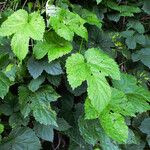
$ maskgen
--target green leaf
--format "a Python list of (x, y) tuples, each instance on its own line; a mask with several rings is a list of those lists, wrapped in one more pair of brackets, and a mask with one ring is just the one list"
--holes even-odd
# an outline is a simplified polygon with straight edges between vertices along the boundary
[[(105, 78), (105, 76), (110, 76), (115, 79), (119, 79), (120, 77), (119, 69), (117, 65), (114, 60), (110, 58), (99, 49), (93, 48), (89, 49), (85, 52), (85, 59), (83, 55), (77, 53), (72, 55), (67, 59), (66, 64), (66, 69), (68, 80), (70, 84), (73, 89), (81, 85), (83, 81), (87, 80), (88, 88), (88, 96), (91, 101), (91, 103), (98, 112), (100, 112), (107, 106), (109, 101), (110, 101), (111, 95), (111, 91), (110, 87)], [(97, 91), (98, 92), (93, 92), (93, 91)]]
[(114, 113), (119, 113), (125, 116), (135, 116), (134, 108), (131, 102), (130, 101), (129, 99), (128, 101), (126, 94), (121, 91), (118, 90), (114, 88), (112, 88), (112, 95), (111, 99), (107, 108), (108, 109), (111, 111), (116, 112)]
[(149, 62), (150, 58), (150, 48), (145, 48), (141, 49), (141, 50), (137, 52), (132, 54), (132, 57), (133, 61), (138, 61), (139, 60), (146, 66), (150, 68), (150, 60)]
[(68, 123), (67, 121), (62, 118), (57, 118), (57, 121), (58, 127), (55, 127), (56, 130), (61, 131), (65, 131), (71, 128), (71, 127)]
[(4, 125), (0, 123), (0, 135), (4, 130)]
[(150, 118), (147, 118), (143, 120), (139, 128), (142, 132), (148, 135), (150, 135)]
[(110, 0), (106, 0), (105, 3), (108, 7), (114, 10), (119, 11), (121, 16), (134, 16), (134, 13), (140, 13), (141, 11), (139, 7), (133, 6), (124, 5), (120, 5)]
[(48, 63), (48, 62), (44, 60), (38, 61), (32, 58), (30, 58), (27, 63), (28, 70), (31, 75), (34, 79), (38, 78), (42, 73), (44, 71), (46, 71), (48, 74), (53, 75), (59, 75), (63, 73), (61, 66), (59, 62), (54, 62)]
[(19, 59), (21, 61), (25, 58), (28, 52), (29, 39), (31, 38), (35, 40), (42, 40), (43, 38), (43, 34), (45, 30), (45, 24), (43, 19), (40, 15), (39, 13), (35, 12), (28, 14), (25, 10), (21, 9), (9, 16), (7, 20), (2, 23), (0, 30), (0, 36), (9, 36), (13, 34), (13, 37), (11, 42), (11, 46), (14, 53)]
[(42, 58), (47, 54), (48, 54), (48, 58), (49, 62), (53, 61), (53, 60), (57, 59), (62, 56), (67, 54), (70, 53), (73, 48), (71, 43), (58, 36), (55, 32), (47, 32), (49, 33), (45, 34), (45, 40), (42, 42), (38, 42), (35, 46), (33, 50), (34, 54), (37, 59), (41, 59)]
[(150, 15), (150, 1), (148, 0), (144, 0), (144, 4), (142, 8), (144, 11), (146, 13)]
[(28, 87), (32, 92), (34, 92), (40, 88), (41, 84), (45, 81), (45, 77), (42, 76), (35, 79), (32, 79), (29, 84)]
[(69, 10), (59, 9), (56, 14), (56, 15), (50, 17), (50, 21), (49, 19), (50, 24), (57, 34), (65, 39), (69, 41), (72, 41), (73, 39), (74, 34), (76, 34), (85, 39), (86, 41), (88, 37), (88, 34), (86, 29), (83, 25), (85, 24), (85, 20), (83, 19), (77, 14), (70, 12)]
[(59, 97), (59, 96), (54, 90), (51, 86), (43, 86), (37, 91), (33, 93), (25, 87), (20, 87), (19, 90), (19, 101), (21, 112), (22, 113), (24, 117), (28, 116), (31, 111), (33, 112), (33, 116), (34, 116), (36, 120), (42, 124), (47, 125), (52, 125), (57, 126), (56, 119), (56, 115), (55, 111), (52, 110), (50, 105), (49, 103), (53, 101), (56, 101)]
[(4, 73), (0, 72), (0, 90), (1, 88), (0, 92), (0, 96), (3, 100), (4, 96), (6, 96), (7, 92), (8, 94), (9, 88), (11, 84), (10, 80), (8, 79)]
[(137, 85), (137, 81), (135, 77), (127, 74), (123, 74), (122, 72), (121, 76), (121, 80), (115, 81), (113, 81), (113, 83), (114, 87), (124, 92), (125, 93), (128, 100), (130, 104), (131, 106), (132, 104), (133, 109), (129, 109), (134, 113), (139, 113), (137, 112), (141, 113), (150, 109), (150, 107), (148, 103), (150, 100), (150, 92), (145, 89), (142, 87)]
[(44, 125), (36, 122), (34, 125), (34, 130), (38, 137), (44, 140), (48, 141), (53, 142), (54, 135), (53, 126), (48, 125)]
[(120, 114), (116, 113), (112, 113), (105, 112), (101, 114), (100, 118), (100, 122), (104, 130), (108, 136), (109, 136), (113, 139), (117, 141), (122, 143), (126, 142), (126, 141), (128, 137), (128, 128), (126, 124), (125, 123), (124, 119)]
[(84, 59), (83, 55), (82, 55), (78, 53), (74, 54), (73, 54), (69, 57), (68, 58), (66, 62), (66, 68), (67, 76), (69, 83), (73, 89), (74, 89), (82, 84), (82, 82), (86, 80), (89, 72), (89, 69), (86, 64)]
[(105, 76), (110, 76), (114, 79), (118, 80), (120, 79), (120, 75), (119, 68), (116, 62), (106, 54), (100, 49), (96, 48), (90, 48), (92, 49), (88, 49), (85, 53), (85, 57), (87, 61), (88, 66), (89, 65), (92, 72), (100, 72)]
[(95, 110), (94, 105), (93, 107), (89, 98), (86, 98), (84, 106), (85, 114), (85, 119), (95, 119), (99, 117), (99, 113)]
[(96, 0), (97, 4), (101, 3), (103, 1), (101, 0)]
[(7, 141), (6, 139), (5, 141), (1, 143), (0, 148), (0, 149), (7, 150), (13, 150), (11, 149), (18, 150), (22, 150), (20, 149), (27, 150), (31, 150), (35, 149), (36, 150), (40, 150), (41, 148), (40, 142), (38, 138), (35, 134), (32, 129), (25, 127), (22, 127), (12, 130)]
[(87, 23), (92, 24), (90, 25), (95, 25), (99, 28), (103, 27), (102, 26), (102, 22), (101, 24), (102, 21), (98, 18), (96, 14), (91, 11), (88, 10), (83, 8), (79, 5), (73, 5), (73, 11), (80, 15), (81, 17), (87, 21)]
[(14, 53), (20, 60), (23, 60), (26, 56), (28, 52), (29, 38), (28, 36), (24, 35), (21, 33), (16, 33), (13, 37), (11, 41), (11, 46)]
[(127, 24), (127, 28), (129, 29), (133, 28), (131, 29), (134, 29), (141, 34), (145, 32), (145, 30), (143, 24), (141, 22), (134, 20), (130, 20)]
[(127, 94), (128, 93), (132, 93), (134, 89), (137, 85), (136, 86), (137, 82), (137, 79), (133, 76), (125, 73), (121, 73), (121, 80), (113, 80), (113, 83), (114, 87), (122, 91)]
[(20, 112), (16, 112), (18, 113), (13, 113), (9, 118), (9, 125), (13, 128), (20, 127), (21, 125), (26, 126), (28, 125), (29, 121), (29, 117), (24, 118)]
[[(88, 96), (91, 101), (91, 103), (98, 112), (101, 112), (108, 104), (111, 98), (111, 91), (110, 87), (105, 78), (105, 77), (100, 74), (96, 74), (88, 78), (87, 82), (88, 86), (87, 93), (88, 91)], [(97, 92), (92, 92), (95, 91)]]
[(83, 116), (82, 118), (81, 116), (78, 121), (79, 129), (81, 134), (87, 143), (88, 142), (90, 144), (95, 145), (99, 140), (101, 147), (105, 150), (119, 150), (119, 148), (115, 142), (116, 141), (112, 141), (104, 132), (98, 120), (84, 120)]

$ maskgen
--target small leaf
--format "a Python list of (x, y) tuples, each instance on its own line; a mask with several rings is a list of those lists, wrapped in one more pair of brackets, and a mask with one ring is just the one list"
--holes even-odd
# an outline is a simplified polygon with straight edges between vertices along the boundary
[(1, 88), (0, 92), (0, 96), (3, 100), (4, 96), (6, 96), (7, 92), (8, 94), (9, 88), (11, 84), (10, 80), (8, 79), (4, 73), (0, 72), (0, 90)]

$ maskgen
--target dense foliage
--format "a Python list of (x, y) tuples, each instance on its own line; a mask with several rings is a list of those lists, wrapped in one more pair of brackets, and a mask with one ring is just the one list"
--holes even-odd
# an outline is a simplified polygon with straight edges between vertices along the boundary
[(0, 150), (85, 150), (146, 150), (150, 148), (150, 116), (149, 112), (150, 108), (150, 49), (150, 0), (47, 0), (24, 0), (7, 0), (0, 2), (0, 7), (1, 11), (0, 18), (0, 99)]

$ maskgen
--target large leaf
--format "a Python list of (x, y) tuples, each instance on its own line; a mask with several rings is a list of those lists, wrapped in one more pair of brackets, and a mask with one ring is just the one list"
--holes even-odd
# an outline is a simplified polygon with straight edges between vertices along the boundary
[(77, 14), (73, 13), (68, 10), (61, 9), (57, 11), (56, 15), (50, 17), (50, 24), (57, 34), (65, 39), (69, 41), (72, 41), (73, 39), (74, 34), (76, 34), (85, 39), (86, 41), (88, 37), (88, 36), (86, 28), (83, 26), (86, 21), (83, 19)]
[(9, 36), (13, 34), (15, 34), (14, 35), (11, 42), (12, 49), (15, 55), (22, 61), (26, 56), (28, 52), (29, 38), (32, 38), (36, 40), (41, 40), (43, 39), (43, 35), (45, 28), (45, 24), (43, 19), (40, 15), (40, 14), (36, 12), (29, 14), (25, 11), (25, 10), (21, 9), (11, 14), (13, 15), (9, 16), (7, 20), (2, 23), (0, 30), (0, 36)]
[(85, 53), (85, 59), (83, 55), (77, 53), (72, 55), (67, 59), (66, 64), (67, 74), (68, 80), (70, 84), (73, 89), (77, 87), (82, 84), (83, 81), (87, 80), (88, 88), (88, 96), (90, 99), (92, 104), (97, 111), (100, 112), (107, 106), (109, 101), (110, 101), (111, 95), (111, 91), (110, 87), (105, 78), (105, 76), (110, 76), (115, 79), (119, 79), (120, 77), (119, 69), (117, 65), (114, 60), (109, 57), (105, 54), (99, 49), (97, 49), (91, 48), (93, 49), (88, 49)]
[(50, 105), (49, 103), (53, 101), (56, 101), (59, 97), (59, 96), (54, 90), (51, 86), (43, 86), (45, 87), (41, 87), (38, 91), (34, 92), (34, 93), (29, 90), (25, 87), (20, 87), (19, 90), (19, 101), (21, 112), (22, 113), (24, 117), (28, 116), (31, 111), (33, 112), (33, 116), (34, 116), (36, 120), (42, 124), (47, 125), (52, 125), (57, 126), (56, 119), (56, 115), (55, 111), (52, 110)]
[(25, 127), (21, 127), (13, 130), (12, 131), (9, 136), (8, 140), (3, 141), (1, 145), (0, 144), (0, 149), (5, 150), (13, 150), (11, 149), (18, 150), (31, 150), (35, 149), (36, 150), (40, 150), (41, 148), (40, 142), (38, 138), (35, 134), (32, 129)]
[(69, 53), (70, 51), (71, 53), (72, 48), (72, 44), (69, 42), (60, 37), (54, 32), (50, 32), (46, 34), (45, 35), (45, 40), (42, 42), (38, 42), (35, 46), (33, 52), (34, 50), (34, 54), (37, 59), (41, 59), (42, 58), (47, 54), (48, 54), (48, 58), (49, 62), (54, 60), (58, 58), (63, 56), (64, 55)]
[(5, 97), (3, 96), (6, 96), (7, 92), (8, 94), (9, 88), (11, 84), (10, 80), (8, 79), (4, 73), (0, 72), (0, 97), (3, 98)]

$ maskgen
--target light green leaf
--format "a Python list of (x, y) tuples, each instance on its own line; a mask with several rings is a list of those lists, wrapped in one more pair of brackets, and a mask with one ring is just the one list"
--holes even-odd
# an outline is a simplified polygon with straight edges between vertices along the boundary
[(4, 130), (4, 125), (0, 123), (0, 135)]
[(111, 111), (116, 112), (114, 113), (119, 113), (125, 116), (135, 116), (135, 113), (134, 108), (131, 102), (130, 101), (129, 99), (128, 101), (126, 94), (121, 91), (118, 90), (114, 88), (112, 88), (112, 95), (111, 99), (107, 108), (108, 109)]
[(97, 4), (101, 3), (103, 1), (101, 0), (96, 0)]
[(120, 77), (119, 69), (117, 65), (113, 59), (109, 58), (106, 54), (102, 53), (100, 49), (96, 49), (92, 48), (93, 49), (90, 49), (85, 52), (85, 59), (83, 55), (76, 53), (77, 54), (73, 54), (69, 57), (68, 58), (66, 62), (66, 70), (69, 83), (73, 89), (81, 85), (83, 81), (85, 81), (86, 79), (88, 86), (88, 96), (91, 101), (91, 103), (94, 107), (99, 113), (107, 106), (109, 101), (110, 101), (111, 95), (111, 91), (110, 87), (105, 78), (105, 76), (110, 76), (115, 79), (119, 79)]
[(73, 89), (74, 89), (82, 84), (82, 82), (86, 80), (90, 70), (89, 69), (86, 64), (84, 59), (83, 55), (82, 55), (78, 53), (74, 54), (73, 54), (69, 57), (68, 58), (66, 62), (66, 68), (67, 76), (69, 83)]
[(3, 98), (5, 97), (3, 96), (6, 96), (7, 92), (8, 94), (9, 88), (11, 84), (10, 80), (8, 79), (4, 73), (0, 72), (0, 97)]
[(85, 20), (83, 19), (77, 14), (70, 12), (69, 10), (59, 9), (56, 14), (56, 15), (50, 17), (50, 24), (57, 34), (65, 39), (69, 41), (72, 41), (73, 39), (74, 33), (78, 35), (86, 40), (87, 40), (88, 36), (87, 29), (83, 26), (85, 22)]
[(86, 98), (84, 106), (85, 114), (85, 119), (94, 119), (98, 118), (99, 114), (95, 109), (94, 106), (93, 107), (89, 98)]
[(126, 124), (125, 123), (124, 119), (120, 114), (116, 113), (112, 113), (105, 112), (101, 114), (100, 118), (100, 122), (104, 130), (108, 136), (109, 136), (113, 139), (117, 141), (122, 143), (126, 142), (126, 141), (128, 137), (128, 128)]
[(39, 150), (41, 149), (41, 145), (39, 140), (37, 136), (35, 134), (32, 129), (25, 127), (22, 127), (12, 130), (10, 134), (8, 139), (3, 142), (4, 143), (0, 144), (0, 149), (5, 150), (31, 150), (36, 149), (34, 150)]
[(14, 53), (20, 60), (23, 60), (26, 56), (28, 52), (29, 38), (28, 36), (24, 35), (21, 33), (16, 33), (13, 37), (11, 41), (11, 46)]
[(45, 40), (42, 42), (38, 42), (35, 46), (33, 50), (34, 52), (34, 54), (37, 59), (40, 59), (43, 58), (47, 53), (48, 55), (49, 62), (50, 62), (60, 57), (61, 57), (66, 54), (70, 53), (73, 48), (71, 43), (58, 36), (55, 32), (50, 32), (46, 34), (45, 35)]
[(90, 48), (92, 49), (88, 49), (85, 53), (85, 57), (87, 61), (87, 64), (91, 67), (89, 68), (93, 71), (91, 72), (100, 72), (105, 76), (110, 76), (114, 79), (118, 80), (120, 79), (120, 75), (119, 68), (116, 62), (106, 54), (100, 49), (96, 48)]
[(25, 10), (21, 9), (15, 12), (10, 16), (9, 16), (7, 20), (2, 23), (0, 30), (0, 36), (9, 36), (18, 32), (26, 30), (25, 27), (28, 21), (28, 14)]
[(9, 16), (7, 20), (2, 23), (0, 30), (0, 36), (9, 36), (13, 34), (14, 34), (11, 42), (11, 46), (14, 53), (19, 59), (21, 61), (25, 58), (28, 52), (29, 39), (32, 38), (35, 40), (42, 40), (43, 38), (43, 34), (45, 30), (45, 24), (43, 19), (38, 12), (34, 12), (30, 14), (29, 14), (24, 10), (20, 9), (12, 14), (13, 15)]
[(105, 77), (100, 74), (94, 74), (94, 75), (89, 77), (87, 81), (88, 86), (87, 93), (88, 91), (88, 96), (91, 101), (91, 103), (94, 107), (99, 113), (107, 106), (111, 98), (111, 91), (110, 87), (105, 78)]

